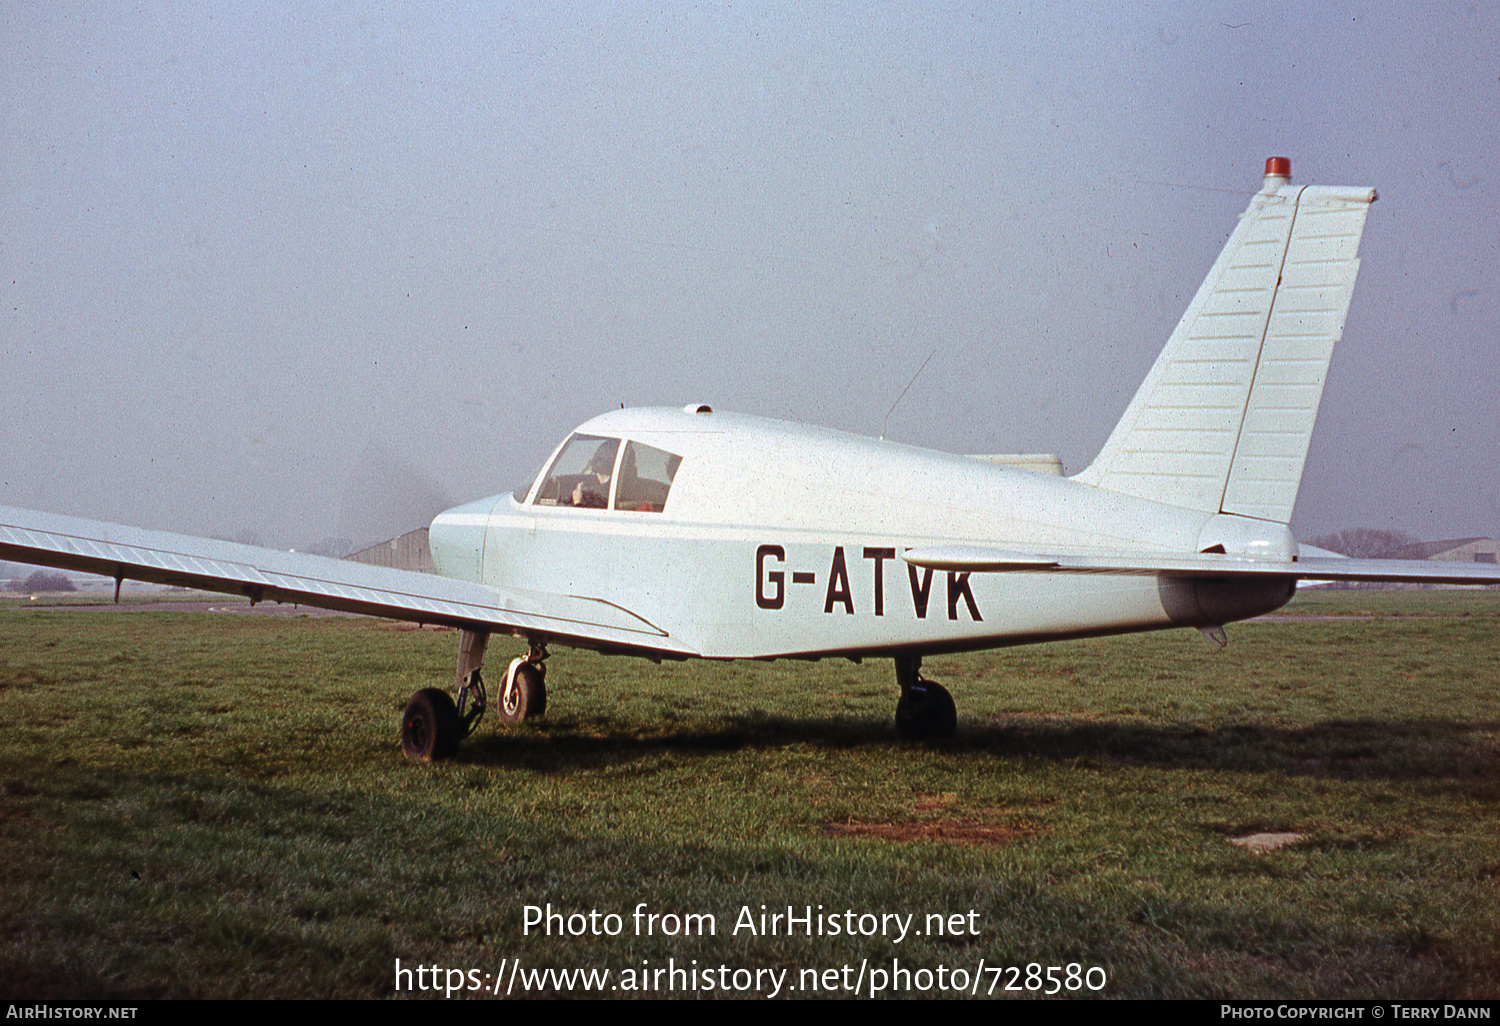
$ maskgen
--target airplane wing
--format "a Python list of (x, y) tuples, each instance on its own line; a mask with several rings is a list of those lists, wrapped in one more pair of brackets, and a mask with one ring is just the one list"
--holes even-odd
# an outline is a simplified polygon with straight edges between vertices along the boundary
[(1161, 553), (1109, 554), (1034, 554), (975, 546), (932, 546), (906, 550), (901, 556), (908, 564), (940, 571), (1088, 573), (1222, 578), (1227, 577), (1277, 576), (1320, 581), (1348, 581), (1393, 583), (1500, 584), (1500, 565), (1420, 560), (1357, 559), (1328, 554), (1304, 556), (1292, 561), (1261, 560), (1218, 554), (1178, 556)]
[(265, 600), (311, 606), (380, 617), (524, 636), (535, 635), (582, 647), (623, 649), (685, 656), (695, 654), (660, 628), (618, 605), (598, 599), (494, 587), (433, 575), (292, 552), (286, 552), (0, 506), (0, 559), (107, 576), (247, 596), (253, 603)]

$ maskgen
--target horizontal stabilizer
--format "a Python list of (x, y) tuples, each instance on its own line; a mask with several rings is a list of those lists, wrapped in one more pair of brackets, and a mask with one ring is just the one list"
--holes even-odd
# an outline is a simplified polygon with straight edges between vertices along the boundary
[(946, 571), (981, 571), (996, 572), (1044, 569), (1056, 567), (1056, 560), (1034, 555), (1007, 550), (970, 546), (934, 546), (907, 550), (902, 553), (903, 561), (918, 567)]
[(1359, 559), (1335, 555), (1330, 557), (1298, 556), (1296, 576), (1303, 580), (1387, 583), (1422, 583), (1464, 585), (1500, 585), (1500, 569), (1493, 565), (1430, 560)]
[(969, 454), (972, 458), (1013, 468), (1051, 476), (1063, 476), (1063, 466), (1059, 455), (1050, 454)]
[(1206, 553), (1179, 557), (1163, 553), (1098, 553), (1030, 554), (973, 546), (936, 546), (908, 549), (901, 554), (904, 561), (918, 567), (951, 572), (1032, 572), (1214, 578), (1237, 577), (1291, 577), (1303, 580), (1476, 585), (1500, 584), (1500, 569), (1493, 565), (1423, 560), (1355, 559), (1336, 555), (1301, 557), (1295, 560), (1260, 560), (1241, 556)]

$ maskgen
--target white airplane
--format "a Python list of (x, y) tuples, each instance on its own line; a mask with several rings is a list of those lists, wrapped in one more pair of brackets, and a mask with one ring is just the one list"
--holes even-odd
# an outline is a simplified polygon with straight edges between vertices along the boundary
[(1175, 627), (1195, 627), (1222, 644), (1224, 624), (1270, 612), (1290, 600), (1299, 579), (1500, 584), (1495, 567), (1345, 558), (1299, 547), (1288, 528), (1332, 350), (1341, 335), (1358, 267), (1357, 249), (1374, 189), (1290, 185), (1290, 161), (1270, 158), (1264, 182), (1095, 463), (1071, 478), (1048, 476), (983, 457), (953, 455), (812, 427), (716, 411), (706, 405), (613, 411), (583, 424), (558, 447), (529, 487), (448, 510), (434, 519), (428, 536), (438, 576), (0, 507), (0, 559), (107, 575), (128, 578), (460, 628), (456, 694), (424, 688), (408, 703), (400, 729), (405, 753), (422, 761), (449, 756), (488, 708), (480, 669), (491, 633), (526, 639), (528, 650), (508, 665), (496, 713), (510, 723), (544, 711), (546, 646), (557, 644), (657, 659), (891, 658), (896, 666), (898, 732), (909, 738), (952, 734), (957, 714), (948, 692), (919, 673), (925, 655)]

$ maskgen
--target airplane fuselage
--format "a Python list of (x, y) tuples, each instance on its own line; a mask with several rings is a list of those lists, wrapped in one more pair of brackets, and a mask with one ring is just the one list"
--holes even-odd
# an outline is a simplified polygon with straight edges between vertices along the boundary
[[(1276, 609), (1294, 592), (1291, 578), (1233, 582), (1158, 575), (1061, 574), (1041, 572), (977, 573), (916, 567), (901, 559), (904, 551), (941, 545), (978, 544), (1033, 551), (1197, 553), (1208, 550), (1290, 557), (1297, 549), (1284, 525), (1178, 508), (981, 460), (789, 423), (691, 408), (616, 410), (581, 425), (571, 438), (624, 455), (608, 474), (566, 476), (553, 469), (570, 443), (561, 445), (530, 488), (458, 507), (437, 517), (429, 533), (434, 559), (443, 574), (488, 585), (605, 600), (647, 620), (684, 647), (707, 658), (930, 653), (1182, 626), (1217, 625)], [(634, 452), (655, 451), (679, 458), (660, 504), (627, 502), (625, 464)], [(592, 487), (602, 477), (597, 504), (575, 506), (577, 478)]]

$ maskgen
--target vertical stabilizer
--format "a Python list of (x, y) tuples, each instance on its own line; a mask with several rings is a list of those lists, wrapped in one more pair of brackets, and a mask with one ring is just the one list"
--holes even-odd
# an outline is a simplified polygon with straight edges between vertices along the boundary
[(1188, 508), (1241, 515), (1285, 523), (1290, 519), (1333, 347), (1341, 336), (1358, 268), (1357, 249), (1374, 189), (1289, 185), (1286, 158), (1267, 160), (1265, 186), (1258, 192), (1099, 456), (1077, 479), (1102, 488)]

